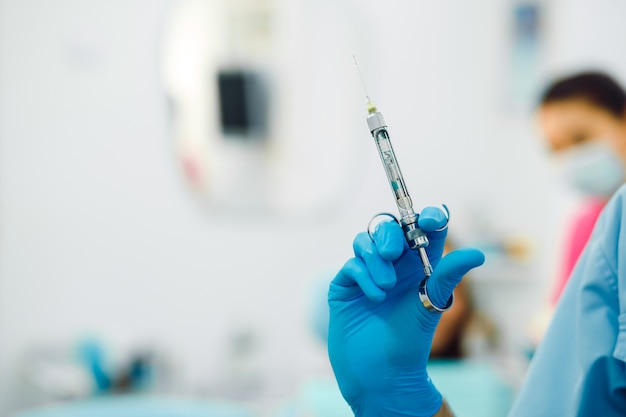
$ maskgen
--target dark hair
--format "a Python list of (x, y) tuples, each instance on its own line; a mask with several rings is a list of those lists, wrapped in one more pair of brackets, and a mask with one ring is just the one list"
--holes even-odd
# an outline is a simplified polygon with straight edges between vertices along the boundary
[(579, 74), (560, 79), (554, 82), (546, 89), (541, 97), (541, 106), (556, 101), (571, 99), (583, 99), (594, 105), (607, 111), (617, 117), (622, 118), (626, 107), (626, 93), (622, 87), (612, 78), (604, 73), (596, 72), (585, 72)]

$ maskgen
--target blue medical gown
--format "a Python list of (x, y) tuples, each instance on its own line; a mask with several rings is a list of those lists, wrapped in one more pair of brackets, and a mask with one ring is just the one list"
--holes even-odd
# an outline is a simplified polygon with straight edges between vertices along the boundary
[(590, 239), (575, 268), (557, 306), (553, 320), (531, 363), (526, 380), (510, 413), (510, 417), (585, 416), (601, 417), (626, 416), (626, 185), (612, 197), (599, 218)]

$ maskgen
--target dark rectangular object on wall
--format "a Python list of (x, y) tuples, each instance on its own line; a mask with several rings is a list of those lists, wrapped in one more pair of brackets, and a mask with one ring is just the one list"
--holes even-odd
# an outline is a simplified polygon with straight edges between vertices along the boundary
[(260, 140), (266, 135), (267, 101), (261, 77), (252, 71), (242, 70), (219, 71), (218, 76), (219, 104), (221, 129), (227, 138), (251, 140)]

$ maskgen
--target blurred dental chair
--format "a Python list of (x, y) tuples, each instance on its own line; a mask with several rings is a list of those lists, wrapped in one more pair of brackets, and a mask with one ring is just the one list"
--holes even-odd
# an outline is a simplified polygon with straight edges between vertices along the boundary
[(84, 400), (20, 412), (11, 417), (258, 417), (246, 408), (226, 403), (193, 399), (173, 398), (165, 398), (153, 396), (121, 396), (108, 396), (92, 399)]

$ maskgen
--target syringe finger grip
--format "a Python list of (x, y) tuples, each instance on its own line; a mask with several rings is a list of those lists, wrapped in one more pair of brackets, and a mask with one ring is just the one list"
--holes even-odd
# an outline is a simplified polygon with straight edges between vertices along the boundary
[(411, 240), (425, 238), (425, 234), (422, 230), (417, 228), (412, 228), (414, 229), (408, 230), (405, 233), (406, 238)]
[(413, 224), (409, 224), (404, 226), (405, 237), (407, 240), (412, 250), (418, 247), (424, 247), (428, 246), (429, 242), (427, 237), (425, 233), (421, 229), (417, 227)]

